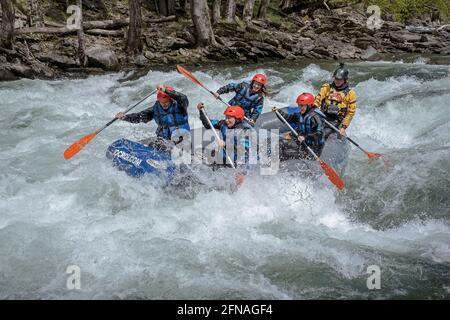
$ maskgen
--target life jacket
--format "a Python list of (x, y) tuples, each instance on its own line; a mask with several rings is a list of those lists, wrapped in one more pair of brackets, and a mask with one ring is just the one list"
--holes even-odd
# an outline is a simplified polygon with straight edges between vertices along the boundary
[[(226, 124), (222, 119), (221, 124), (220, 129), (219, 129), (222, 134), (223, 141), (227, 141), (226, 136), (227, 138), (227, 132), (230, 132), (234, 130), (245, 129), (253, 129), (253, 127), (245, 121), (245, 120), (238, 123), (235, 127), (230, 129)], [(246, 150), (245, 160), (248, 160), (248, 148), (250, 147), (248, 139), (241, 139), (241, 141), (238, 141), (238, 136), (235, 135), (233, 138), (234, 152), (234, 158), (233, 160), (236, 164), (237, 158), (237, 146), (239, 143), (245, 147), (247, 151)], [(222, 148), (221, 153), (223, 156), (223, 163), (227, 163), (226, 154)], [(224, 148), (227, 149), (227, 147)]]
[[(317, 132), (313, 130), (312, 125), (312, 119), (316, 117), (316, 123), (318, 118), (320, 119), (318, 114), (314, 111), (314, 107), (305, 114), (307, 115), (302, 115), (299, 111), (298, 116), (298, 129), (301, 135), (302, 134), (307, 135), (316, 133)], [(317, 140), (307, 136), (306, 137), (305, 141), (307, 145), (312, 146), (320, 146), (324, 144), (325, 142), (323, 134), (321, 138)]]
[(251, 83), (247, 82), (243, 82), (242, 87), (236, 94), (234, 98), (232, 98), (229, 102), (230, 105), (236, 105), (240, 106), (244, 109), (246, 117), (250, 117), (253, 111), (259, 103), (260, 105), (263, 98), (262, 92), (252, 93), (251, 90)]
[(153, 107), (154, 115), (154, 119), (158, 126), (156, 133), (157, 136), (166, 139), (171, 139), (173, 132), (178, 129), (183, 130), (189, 131), (190, 127), (188, 121), (188, 117), (187, 113), (178, 106), (178, 102), (174, 99), (166, 110), (161, 105), (157, 100)]
[(335, 87), (334, 83), (326, 83), (323, 87), (327, 88), (326, 97), (322, 101), (320, 108), (322, 112), (324, 112), (328, 119), (333, 121), (337, 120), (341, 122), (347, 114), (348, 106), (346, 102), (348, 100), (347, 96), (351, 89), (346, 82), (343, 87), (339, 88), (339, 89)]

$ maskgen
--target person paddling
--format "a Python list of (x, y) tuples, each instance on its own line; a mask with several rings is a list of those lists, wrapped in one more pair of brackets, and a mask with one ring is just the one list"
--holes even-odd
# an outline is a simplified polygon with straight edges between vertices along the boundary
[[(153, 120), (156, 122), (157, 126), (156, 134), (158, 138), (166, 140), (171, 140), (176, 131), (177, 138), (179, 138), (189, 134), (190, 129), (187, 110), (189, 103), (187, 96), (175, 90), (170, 86), (159, 84), (157, 86), (157, 101), (149, 108), (138, 113), (124, 115), (126, 114), (120, 112), (116, 114), (116, 118), (132, 123), (149, 122)], [(181, 139), (177, 140), (176, 143), (181, 141)]]
[[(245, 175), (248, 168), (248, 156), (250, 145), (250, 140), (245, 134), (246, 131), (253, 128), (244, 119), (244, 110), (239, 106), (228, 106), (224, 112), (225, 118), (224, 120), (220, 120), (210, 119), (211, 125), (222, 133), (222, 139), (218, 143), (219, 147), (223, 150), (227, 150), (226, 141), (231, 141), (231, 139), (227, 139), (227, 134), (233, 134), (234, 159), (231, 160), (234, 162), (234, 167), (239, 167), (238, 174), (236, 178), (238, 183), (241, 183), (237, 180), (243, 179), (243, 175)], [(203, 103), (198, 103), (197, 108), (200, 112), (200, 119), (203, 125), (207, 129), (211, 129), (209, 122), (202, 110), (205, 107)], [(226, 164), (227, 156), (225, 151), (222, 151), (223, 159), (223, 164)]]
[[(327, 120), (332, 124), (339, 129), (339, 133), (342, 135), (346, 135), (346, 130), (349, 126), (356, 112), (357, 107), (356, 104), (356, 92), (350, 87), (348, 82), (349, 72), (345, 67), (342, 62), (333, 74), (333, 82), (323, 84), (319, 92), (315, 98), (314, 106), (320, 109), (325, 115)], [(325, 126), (324, 131), (325, 139), (327, 139), (330, 134), (334, 132), (332, 128)]]
[[(280, 110), (276, 107), (272, 107), (272, 112), (278, 111), (277, 118), (279, 113), (289, 124), (296, 125), (298, 134), (298, 143), (300, 143), (300, 152), (297, 156), (304, 159), (314, 159), (302, 142), (304, 142), (320, 157), (324, 144), (323, 127), (321, 118), (314, 110), (314, 95), (310, 93), (303, 93), (298, 96), (296, 101), (300, 111), (292, 114), (288, 114)], [(283, 145), (289, 144), (292, 139), (292, 136), (288, 136), (281, 140), (281, 146), (283, 149)]]
[(266, 89), (267, 77), (262, 74), (257, 74), (252, 78), (251, 82), (231, 83), (218, 89), (216, 93), (213, 93), (217, 99), (222, 94), (234, 92), (237, 94), (229, 101), (229, 105), (242, 107), (244, 109), (245, 115), (250, 125), (254, 126), (263, 109), (264, 97), (267, 93)]

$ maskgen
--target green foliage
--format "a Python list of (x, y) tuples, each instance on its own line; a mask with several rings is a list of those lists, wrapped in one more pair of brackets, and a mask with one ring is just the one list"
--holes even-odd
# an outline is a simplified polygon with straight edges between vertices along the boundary
[(393, 15), (394, 19), (401, 22), (406, 22), (414, 18), (419, 18), (419, 19), (425, 15), (431, 16), (437, 13), (439, 14), (439, 18), (443, 21), (448, 20), (450, 16), (450, 0), (364, 0), (365, 5), (378, 5), (384, 14), (388, 13)]

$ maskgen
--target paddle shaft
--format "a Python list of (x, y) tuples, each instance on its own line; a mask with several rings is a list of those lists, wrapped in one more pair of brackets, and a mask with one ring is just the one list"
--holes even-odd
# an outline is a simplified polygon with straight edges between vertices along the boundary
[[(299, 135), (298, 134), (293, 128), (281, 114), (276, 110), (275, 112), (282, 121), (283, 122), (287, 125), (293, 134), (298, 138)], [(306, 141), (302, 141), (302, 142), (308, 150), (314, 157), (315, 159), (320, 160), (320, 159), (317, 155), (305, 142)]]
[[(353, 140), (345, 135), (340, 135), (342, 136), (353, 144), (357, 147), (362, 151), (365, 153), (367, 153), (367, 151), (362, 148), (362, 147)], [(327, 119), (322, 118), (323, 123), (324, 122), (330, 127), (337, 132), (340, 133), (338, 128), (333, 125), (333, 124), (326, 120)]]
[[(217, 140), (217, 144), (221, 140), (217, 133), (217, 132), (211, 122), (207, 114), (205, 109), (203, 108), (202, 107), (201, 111), (204, 115), (209, 125), (213, 131), (214, 134)], [(236, 169), (233, 162), (229, 156), (226, 152), (225, 147), (223, 148), (227, 158), (231, 165), (233, 169)]]
[[(177, 68), (177, 69), (180, 73), (184, 75), (192, 81), (200, 86), (207, 91), (212, 95), (215, 97), (215, 93), (207, 88), (203, 83), (198, 80), (195, 76), (184, 68), (178, 65)], [(230, 105), (221, 98), (220, 95), (215, 99), (217, 99), (222, 102), (225, 106), (229, 107)], [(244, 121), (245, 119), (248, 123), (250, 119), (244, 116)]]
[[(140, 104), (156, 92), (157, 91), (156, 89), (142, 99), (134, 105), (125, 110), (123, 113), (127, 113)], [(98, 134), (113, 123), (117, 120), (119, 119), (117, 118), (115, 118), (110, 121), (104, 126), (96, 131), (94, 132), (97, 134)]]

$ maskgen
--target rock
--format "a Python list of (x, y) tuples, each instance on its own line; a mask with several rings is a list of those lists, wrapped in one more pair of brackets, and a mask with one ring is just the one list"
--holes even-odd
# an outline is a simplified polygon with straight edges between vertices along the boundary
[(145, 56), (141, 54), (141, 55), (136, 56), (133, 61), (134, 65), (138, 66), (139, 67), (143, 67), (147, 65), (148, 64), (148, 60)]
[(8, 69), (12, 72), (17, 76), (21, 78), (33, 78), (34, 74), (33, 70), (28, 66), (21, 64), (11, 64)]
[(256, 41), (251, 41), (251, 44), (261, 50), (266, 52), (272, 57), (280, 58), (284, 59), (286, 56), (286, 54), (281, 49), (277, 49), (277, 48), (267, 43), (260, 42)]
[(376, 46), (377, 42), (376, 38), (368, 36), (363, 38), (358, 38), (354, 41), (354, 45), (359, 48), (364, 50), (370, 47)]
[(437, 41), (428, 41), (426, 42), (420, 42), (415, 44), (416, 47), (419, 48), (425, 49), (430, 48), (436, 48), (441, 46), (441, 43)]
[(329, 50), (326, 49), (322, 47), (317, 47), (312, 50), (312, 52), (313, 52), (323, 57), (324, 56), (330, 56), (330, 54)]
[(394, 42), (400, 43), (411, 42), (417, 42), (421, 41), (422, 37), (421, 35), (411, 33), (407, 32), (390, 32), (389, 35), (390, 39)]
[(58, 67), (66, 69), (69, 68), (73, 68), (78, 66), (77, 62), (72, 58), (71, 58), (53, 53), (46, 53), (44, 54), (37, 54), (35, 55), (38, 60), (45, 62), (47, 62)]
[(277, 47), (281, 44), (280, 43), (277, 39), (273, 38), (266, 37), (263, 41), (275, 47)]
[(437, 53), (444, 55), (449, 55), (450, 53), (450, 46), (447, 46), (442, 48), (436, 51), (439, 52)]
[(97, 45), (86, 50), (86, 55), (88, 58), (88, 62), (89, 66), (101, 68), (108, 71), (117, 71), (119, 68), (119, 62), (117, 57), (115, 53), (109, 48), (101, 45)]
[(12, 81), (20, 79), (15, 74), (8, 70), (3, 68), (0, 68), (0, 81)]
[(364, 60), (373, 61), (378, 59), (378, 51), (374, 48), (372, 46), (368, 46), (366, 50), (363, 51), (361, 55), (361, 59)]
[(181, 38), (171, 38), (171, 42), (169, 46), (169, 48), (173, 50), (177, 50), (181, 48), (187, 48), (192, 47), (192, 43)]

